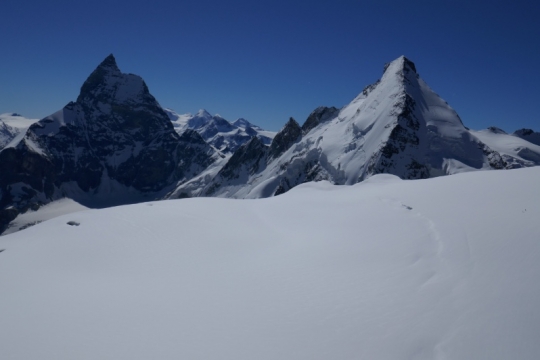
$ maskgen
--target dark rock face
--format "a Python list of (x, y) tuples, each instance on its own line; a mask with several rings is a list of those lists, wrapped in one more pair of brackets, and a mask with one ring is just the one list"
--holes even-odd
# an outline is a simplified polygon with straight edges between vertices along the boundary
[(377, 80), (376, 82), (365, 87), (362, 92), (362, 95), (366, 97), (377, 87), (380, 82), (380, 80)]
[(0, 122), (0, 150), (4, 148), (18, 133), (17, 129), (15, 129), (1, 121)]
[(176, 181), (186, 181), (198, 174), (212, 164), (215, 160), (215, 150), (208, 144), (204, 140), (195, 130), (186, 130), (180, 137), (176, 151), (176, 156), (174, 164), (176, 164), (176, 168), (174, 170), (174, 177)]
[(332, 119), (336, 117), (339, 113), (339, 109), (332, 107), (319, 107), (313, 111), (308, 117), (302, 126), (302, 134), (304, 135), (308, 133), (312, 129), (322, 123)]
[(504, 161), (498, 152), (493, 150), (486, 145), (482, 143), (480, 145), (483, 152), (487, 159), (490, 166), (494, 169), (498, 169), (498, 170), (506, 168), (507, 166), (506, 162)]
[(21, 212), (25, 212), (30, 209), (36, 209), (50, 198), (54, 192), (54, 183), (56, 179), (53, 165), (48, 158), (39, 155), (29, 149), (24, 144), (17, 148), (7, 148), (0, 152), (0, 234), (4, 231), (9, 223)]
[[(420, 140), (418, 135), (421, 125), (414, 113), (416, 106), (416, 101), (405, 91), (394, 105), (394, 113), (397, 117), (397, 122), (391, 132), (387, 141), (382, 147), (379, 154), (374, 154), (368, 165), (368, 171), (370, 174), (387, 173), (392, 173), (399, 163), (403, 162), (402, 155), (407, 149), (418, 149), (420, 144)], [(406, 172), (400, 177), (407, 179), (415, 179), (428, 178), (430, 175), (428, 167), (419, 159), (411, 157), (405, 165)]]
[(266, 166), (266, 159), (268, 154), (269, 148), (260, 141), (261, 140), (254, 135), (249, 141), (238, 148), (225, 165), (218, 173), (214, 179), (212, 185), (205, 191), (205, 195), (210, 196), (225, 182), (229, 182), (237, 180), (242, 181), (255, 174), (263, 170)]
[(409, 71), (408, 70), (415, 72), (414, 73), (418, 72), (416, 70), (415, 64), (412, 61), (405, 57), (403, 57), (404, 59), (404, 67), (405, 71)]
[(241, 146), (233, 155), (224, 167), (220, 170), (219, 175), (225, 179), (232, 179), (238, 176), (239, 169), (245, 167), (246, 171), (251, 175), (255, 174), (263, 168), (266, 164), (266, 156), (268, 152), (268, 147), (263, 144), (257, 137), (252, 137), (250, 141)]
[[(149, 91), (143, 80), (137, 75), (121, 73), (112, 54), (96, 68), (84, 83), (76, 102), (71, 102), (58, 112), (41, 120), (30, 127), (25, 136), (16, 147), (3, 150), (0, 154), (0, 190), (2, 194), (0, 205), (2, 209), (12, 206), (23, 213), (32, 205), (45, 203), (63, 194), (66, 186), (73, 187), (74, 184), (85, 193), (97, 192), (104, 179), (112, 180), (125, 187), (143, 193), (157, 192), (179, 180), (192, 176), (206, 167), (213, 161), (214, 150), (196, 133), (190, 132), (181, 137), (175, 131), (167, 115)], [(7, 222), (0, 219), (0, 227)]]
[(287, 123), (284, 127), (274, 138), (271, 144), (268, 156), (270, 161), (280, 156), (292, 146), (302, 135), (302, 129), (296, 121), (291, 117)]

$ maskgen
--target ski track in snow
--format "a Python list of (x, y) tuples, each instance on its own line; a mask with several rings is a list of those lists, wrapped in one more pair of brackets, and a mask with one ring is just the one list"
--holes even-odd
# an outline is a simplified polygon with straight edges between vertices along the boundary
[(379, 200), (386, 204), (396, 211), (401, 212), (406, 212), (409, 216), (421, 219), (424, 223), (425, 228), (429, 234), (430, 241), (435, 249), (434, 254), (415, 254), (412, 259), (410, 266), (415, 266), (422, 261), (434, 262), (433, 268), (427, 272), (425, 280), (419, 285), (419, 289), (421, 289), (430, 283), (435, 277), (441, 277), (441, 270), (435, 268), (439, 267), (443, 267), (444, 259), (442, 256), (444, 246), (440, 233), (437, 229), (435, 222), (423, 214), (417, 211), (412, 207), (396, 199), (390, 199), (384, 198)]

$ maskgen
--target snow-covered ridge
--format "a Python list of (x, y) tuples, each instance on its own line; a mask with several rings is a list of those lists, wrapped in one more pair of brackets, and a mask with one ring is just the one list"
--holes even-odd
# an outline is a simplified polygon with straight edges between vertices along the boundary
[(276, 133), (262, 129), (262, 128), (251, 123), (245, 119), (241, 118), (233, 122), (229, 122), (218, 114), (212, 115), (207, 111), (203, 109), (199, 110), (195, 115), (189, 114), (177, 114), (173, 109), (163, 108), (171, 120), (176, 131), (180, 134), (186, 130), (191, 129), (197, 131), (206, 141), (224, 154), (231, 154), (239, 148), (243, 144), (247, 142), (251, 137), (255, 136), (259, 138), (264, 144), (269, 145)]
[(444, 359), (536, 360), (539, 354), (540, 254), (540, 193), (538, 189), (539, 167), (504, 171), (478, 172), (408, 182), (388, 174), (379, 174), (353, 186), (335, 186), (326, 181), (306, 183), (279, 197), (249, 201), (208, 198), (174, 200), (71, 213), (0, 238), (0, 346), (5, 359), (133, 359), (236, 359), (240, 360), (309, 359), (375, 359), (379, 360)]

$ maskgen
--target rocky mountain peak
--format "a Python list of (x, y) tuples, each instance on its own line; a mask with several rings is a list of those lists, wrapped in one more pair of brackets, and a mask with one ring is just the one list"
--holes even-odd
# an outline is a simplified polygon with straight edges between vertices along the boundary
[(489, 128), (488, 126), (488, 130), (492, 133), (501, 134), (505, 134), (507, 133), (503, 130), (499, 128), (494, 126), (490, 126)]
[(190, 117), (187, 123), (189, 128), (196, 129), (197, 129), (201, 128), (205, 126), (213, 120), (213, 116), (207, 111), (204, 109), (200, 109), (194, 116)]
[(328, 107), (320, 106), (313, 111), (308, 117), (302, 126), (302, 131), (305, 136), (308, 132), (312, 129), (319, 125), (319, 124), (329, 120), (336, 117), (339, 113), (339, 109), (332, 107)]
[(416, 75), (416, 67), (414, 63), (406, 57), (402, 55), (393, 61), (389, 63), (386, 63), (384, 67), (383, 74), (386, 73), (389, 68), (393, 68), (391, 69), (395, 71), (400, 70), (408, 73), (410, 71), (414, 72)]
[(416, 67), (414, 63), (409, 59), (404, 56), (401, 56), (400, 59), (402, 60), (404, 69), (412, 71), (416, 73)]
[(255, 128), (259, 129), (261, 128), (255, 125), (254, 125), (247, 120), (243, 118), (240, 118), (233, 122), (232, 123), (232, 124), (238, 127), (245, 128), (249, 127), (250, 128)]
[(113, 54), (112, 53), (106, 57), (98, 66), (98, 68), (107, 69), (110, 71), (120, 71), (117, 65), (116, 60)]
[(79, 95), (77, 99), (77, 103), (95, 104), (99, 102), (132, 103), (148, 101), (151, 96), (151, 100), (155, 100), (150, 94), (146, 85), (141, 77), (133, 74), (123, 74), (118, 67), (114, 56), (111, 54), (100, 63), (83, 84)]
[(277, 158), (292, 146), (292, 144), (298, 140), (302, 135), (302, 129), (295, 119), (291, 117), (284, 127), (281, 130), (274, 138), (270, 146), (269, 157), (271, 159)]
[(196, 116), (201, 117), (207, 118), (211, 118), (212, 116), (208, 111), (204, 109), (200, 109), (197, 113)]
[(411, 88), (418, 88), (419, 75), (417, 74), (415, 64), (404, 56), (402, 56), (385, 65), (383, 75), (379, 82), (373, 85), (377, 88), (382, 83), (386, 83), (386, 86), (395, 87), (397, 86), (407, 92), (411, 90)]

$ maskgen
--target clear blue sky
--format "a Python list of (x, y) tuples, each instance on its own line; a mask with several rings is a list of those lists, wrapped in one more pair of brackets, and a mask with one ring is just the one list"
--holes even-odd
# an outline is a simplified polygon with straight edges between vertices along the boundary
[(3, 0), (0, 5), (0, 112), (18, 112), (27, 117), (45, 117), (76, 98), (83, 81), (108, 54), (114, 53), (121, 71), (141, 75), (160, 104), (181, 113), (196, 112), (200, 107), (231, 120), (243, 117), (270, 130), (277, 130), (293, 115), (301, 124), (313, 109), (321, 105), (340, 107), (350, 102), (365, 86), (380, 78), (384, 64), (404, 54), (415, 62), (419, 73), (432, 88), (457, 110), (466, 125), (477, 130), (494, 124), (508, 131), (524, 127), (540, 130), (540, 5), (535, 1), (465, 1), (409, 0), (347, 1), (341, 0), (323, 1), (267, 0), (127, 1), (106, 0), (84, 1)]

